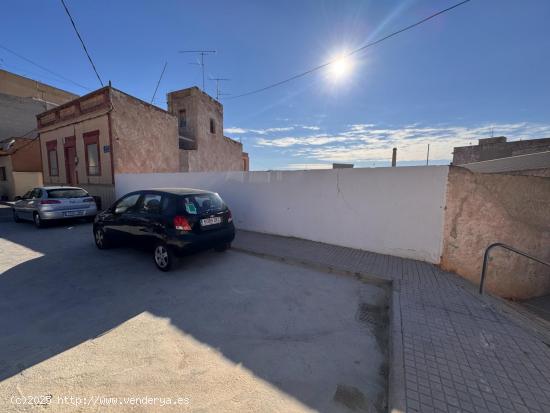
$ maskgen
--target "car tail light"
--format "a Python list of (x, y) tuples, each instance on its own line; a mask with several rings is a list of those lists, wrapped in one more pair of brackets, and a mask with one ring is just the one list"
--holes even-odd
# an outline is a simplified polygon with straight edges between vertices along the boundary
[(228, 208), (228, 223), (231, 223), (233, 220), (231, 211)]
[(192, 229), (186, 217), (182, 216), (175, 216), (173, 221), (175, 229), (180, 230), (187, 231), (191, 231)]
[(59, 204), (62, 202), (58, 200), (48, 199), (46, 200), (42, 200), (41, 199), (40, 204), (44, 205), (49, 204)]
[(85, 198), (84, 197), (83, 202), (94, 202), (94, 198), (92, 197), (87, 197), (89, 198)]

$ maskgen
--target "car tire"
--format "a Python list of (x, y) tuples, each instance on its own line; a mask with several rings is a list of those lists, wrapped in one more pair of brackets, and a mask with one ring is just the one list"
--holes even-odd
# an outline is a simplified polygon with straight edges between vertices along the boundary
[(39, 214), (40, 213), (35, 212), (33, 215), (33, 221), (37, 229), (38, 228), (44, 228), (45, 225)]
[(96, 228), (94, 231), (94, 240), (95, 244), (98, 249), (107, 249), (111, 247), (111, 243), (107, 236), (106, 235), (105, 231), (101, 228)]
[(89, 223), (93, 223), (95, 218), (95, 216), (89, 216), (85, 218), (85, 221)]
[(153, 254), (153, 259), (158, 269), (162, 271), (166, 272), (170, 270), (174, 264), (176, 258), (171, 248), (167, 244), (163, 242), (158, 242), (155, 246)]
[(218, 245), (213, 249), (218, 252), (223, 252), (231, 248), (231, 243), (229, 242)]
[(13, 219), (15, 223), (21, 223), (22, 221), (19, 217), (17, 213), (14, 208), (13, 213)]

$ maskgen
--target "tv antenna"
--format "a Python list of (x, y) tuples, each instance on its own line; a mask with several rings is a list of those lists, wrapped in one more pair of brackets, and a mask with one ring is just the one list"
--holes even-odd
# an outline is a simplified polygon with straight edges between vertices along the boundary
[(207, 55), (214, 54), (217, 52), (214, 50), (181, 50), (183, 51), (179, 51), (179, 53), (195, 53), (199, 55), (200, 55), (200, 61), (197, 65), (201, 66), (202, 72), (202, 89), (204, 92), (205, 88), (205, 71), (204, 56)]
[(212, 77), (209, 79), (216, 81), (216, 100), (220, 101), (219, 100), (220, 96), (226, 95), (228, 94), (220, 93), (220, 88), (219, 86), (221, 81), (228, 81), (231, 79), (227, 78), (212, 78)]

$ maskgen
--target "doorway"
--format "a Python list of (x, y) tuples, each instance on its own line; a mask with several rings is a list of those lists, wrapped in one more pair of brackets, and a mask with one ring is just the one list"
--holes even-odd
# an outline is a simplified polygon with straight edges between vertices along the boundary
[(70, 185), (74, 185), (78, 184), (78, 180), (76, 168), (76, 143), (74, 137), (70, 137), (65, 139), (64, 150), (65, 159), (66, 175), (67, 183)]

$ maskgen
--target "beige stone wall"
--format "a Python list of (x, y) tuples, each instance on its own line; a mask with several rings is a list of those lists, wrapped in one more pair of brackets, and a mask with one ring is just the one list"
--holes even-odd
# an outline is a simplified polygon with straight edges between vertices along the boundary
[(8, 72), (4, 70), (0, 70), (0, 92), (14, 96), (25, 97), (31, 97), (53, 103), (58, 104), (62, 104), (78, 97), (78, 95), (62, 90), (31, 79)]
[[(67, 184), (64, 148), (64, 138), (68, 137), (75, 136), (76, 146), (76, 150), (78, 161), (76, 168), (78, 176), (78, 183), (75, 185), (94, 184), (112, 184), (111, 156), (110, 152), (104, 152), (104, 147), (109, 145), (109, 128), (108, 111), (103, 110), (100, 112), (81, 116), (68, 122), (54, 125), (50, 128), (43, 128), (40, 132), (40, 139), (43, 175), (45, 184)], [(87, 176), (86, 169), (85, 147), (84, 146), (83, 134), (88, 132), (99, 131), (99, 137), (101, 172), (101, 176)], [(59, 169), (59, 176), (50, 176), (47, 156), (46, 141), (57, 140), (58, 161)]]
[(13, 200), (13, 197), (17, 194), (14, 194), (14, 184), (13, 179), (11, 157), (6, 155), (4, 156), (0, 156), (0, 166), (5, 168), (6, 177), (6, 181), (0, 181), (0, 198), (6, 197), (9, 200)]
[(178, 172), (180, 166), (178, 139), (177, 118), (162, 110), (123, 93), (115, 89), (110, 89), (113, 110), (111, 114), (112, 122), (113, 151), (115, 171), (119, 173), (137, 173)]
[[(505, 243), (550, 262), (550, 178), (473, 173), (463, 168), (451, 167), (449, 172), (444, 231), (444, 241), (441, 265), (443, 269), (455, 272), (478, 285), (485, 248), (490, 244), (496, 242)], [(491, 254), (486, 285), (486, 290), (503, 297), (520, 299), (544, 295), (550, 293), (550, 268), (511, 253), (496, 249)]]
[[(171, 113), (178, 115), (180, 110), (186, 109), (187, 126), (179, 132), (184, 136), (196, 140), (196, 150), (185, 150), (180, 157), (180, 171), (187, 172), (230, 171), (242, 171), (244, 166), (242, 144), (224, 136), (223, 131), (223, 106), (213, 98), (195, 87), (170, 93), (168, 97), (168, 108)], [(214, 121), (215, 133), (210, 132), (210, 119)]]
[(14, 196), (21, 196), (36, 187), (39, 187), (43, 185), (43, 178), (41, 172), (13, 172), (14, 190)]

